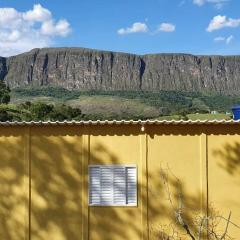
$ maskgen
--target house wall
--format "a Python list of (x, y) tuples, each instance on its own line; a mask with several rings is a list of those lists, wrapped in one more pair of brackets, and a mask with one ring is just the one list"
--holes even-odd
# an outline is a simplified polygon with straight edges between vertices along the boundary
[[(240, 141), (239, 130), (229, 127), (227, 127), (222, 131), (218, 128), (213, 129), (215, 134), (209, 133), (208, 138), (208, 177), (209, 199), (209, 208), (214, 207), (218, 213), (227, 219), (231, 210), (231, 221), (240, 225), (240, 203), (239, 199), (240, 195)], [(240, 229), (234, 225), (230, 224), (229, 228), (230, 236), (234, 239), (239, 239), (240, 233)], [(223, 225), (222, 228), (226, 228)]]
[[(150, 229), (149, 231), (150, 239), (158, 239), (161, 230), (163, 230), (171, 235), (171, 228), (170, 224), (176, 222), (173, 207), (177, 209), (179, 204), (183, 204), (185, 216), (188, 222), (193, 222), (194, 216), (196, 214), (206, 214), (207, 205), (206, 198), (207, 191), (206, 176), (206, 154), (204, 146), (205, 142), (205, 136), (200, 132), (198, 128), (188, 128), (185, 126), (173, 126), (169, 127), (163, 126), (161, 127), (151, 127), (148, 131), (148, 171), (149, 223)], [(177, 231), (184, 233), (181, 229), (177, 229)], [(163, 179), (162, 174), (168, 175)]]
[(27, 143), (29, 136), (26, 128), (11, 127), (13, 128), (0, 128), (0, 239), (27, 239), (28, 235), (29, 227), (29, 173), (28, 143)]
[[(54, 240), (77, 239), (105, 240), (142, 239), (159, 239), (162, 230), (171, 234), (172, 227), (179, 232), (186, 233), (175, 225), (174, 209), (182, 204), (185, 218), (190, 222), (198, 215), (217, 214), (227, 218), (231, 210), (231, 221), (240, 225), (240, 205), (239, 201), (240, 193), (240, 129), (235, 125), (147, 125), (142, 133), (140, 125), (118, 125), (46, 126), (22, 126), (0, 127), (0, 239), (19, 240), (24, 239), (41, 240), (50, 239)], [(92, 164), (136, 164), (138, 172), (138, 203), (136, 207), (88, 207), (88, 166)], [(240, 235), (240, 229), (230, 223), (229, 234), (237, 239)], [(220, 223), (220, 227), (224, 230), (226, 224)]]

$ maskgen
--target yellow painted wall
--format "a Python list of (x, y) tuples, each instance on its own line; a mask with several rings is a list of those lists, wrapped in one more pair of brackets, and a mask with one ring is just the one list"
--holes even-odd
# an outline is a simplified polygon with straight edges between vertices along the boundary
[[(197, 215), (211, 213), (210, 205), (219, 210), (224, 217), (228, 216), (229, 211), (232, 211), (232, 221), (240, 225), (240, 206), (239, 202), (240, 192), (240, 131), (237, 126), (220, 125), (216, 126), (206, 125), (165, 125), (161, 126), (147, 125), (143, 133), (140, 126), (120, 125), (86, 126), (58, 126), (0, 127), (0, 239), (8, 240), (22, 239), (41, 240), (49, 239), (54, 240), (94, 240), (159, 239), (162, 229), (170, 234), (172, 226), (180, 232), (185, 233), (173, 224), (175, 222), (173, 205), (176, 209), (179, 204), (179, 192), (183, 203), (184, 215), (189, 223)], [(88, 167), (92, 164), (136, 164), (138, 172), (138, 203), (136, 207), (88, 207)], [(237, 240), (240, 235), (239, 229), (231, 225), (230, 232)], [(167, 174), (169, 191), (172, 200), (172, 206), (169, 200), (169, 195), (166, 189), (166, 183), (162, 177), (162, 173)]]
[(143, 151), (142, 146), (146, 142), (142, 142), (142, 138), (139, 134), (139, 127), (117, 127), (103, 127), (100, 129), (91, 129), (90, 138), (90, 153), (89, 164), (96, 165), (108, 164), (109, 165), (133, 164), (137, 166), (138, 172), (138, 207), (90, 207), (89, 212), (89, 238), (96, 240), (110, 240), (114, 239), (118, 240), (129, 239), (141, 239), (143, 234), (143, 230), (142, 215), (144, 214), (143, 209), (144, 208), (141, 196), (143, 178), (142, 173)]
[[(204, 140), (204, 136), (194, 128), (194, 132), (190, 128), (175, 126), (164, 126), (160, 127), (152, 127), (149, 129), (148, 148), (148, 170), (149, 222), (150, 239), (158, 239), (162, 229), (171, 235), (171, 226), (176, 221), (172, 205), (173, 205), (176, 209), (181, 202), (185, 209), (186, 216), (185, 217), (188, 221), (188, 223), (193, 222), (194, 215), (202, 212), (202, 211), (206, 213), (206, 202), (203, 198), (206, 193), (206, 170), (205, 159), (201, 153), (202, 147), (201, 145)], [(162, 172), (168, 175), (166, 179), (168, 182), (169, 192), (164, 184), (164, 180), (161, 176)], [(172, 204), (171, 203), (168, 194), (171, 194)], [(180, 198), (179, 194), (182, 194), (182, 200), (178, 199)], [(178, 231), (182, 232), (179, 228)]]
[(37, 127), (31, 129), (31, 150), (30, 154), (31, 158), (31, 232), (32, 240), (41, 240), (50, 239), (54, 240), (75, 239), (80, 239), (82, 231), (81, 227), (83, 218), (82, 213), (82, 154), (83, 150), (82, 143), (82, 132), (70, 127), (68, 128), (50, 128), (52, 127), (42, 128)]
[(28, 225), (29, 199), (29, 181), (28, 140), (29, 136), (26, 128), (21, 128), (14, 127), (10, 128), (0, 128), (0, 239), (13, 240), (23, 240), (28, 239), (29, 233)]
[[(209, 132), (208, 140), (208, 157), (209, 175), (208, 179), (209, 191), (209, 205), (214, 207), (218, 212), (218, 214), (227, 218), (229, 217), (230, 210), (232, 214), (230, 219), (240, 227), (240, 131), (238, 127), (235, 129), (227, 127), (223, 132), (219, 127), (216, 127)], [(233, 239), (240, 239), (240, 228), (230, 224), (229, 230)], [(226, 226), (226, 222), (222, 222), (221, 229), (224, 230)]]

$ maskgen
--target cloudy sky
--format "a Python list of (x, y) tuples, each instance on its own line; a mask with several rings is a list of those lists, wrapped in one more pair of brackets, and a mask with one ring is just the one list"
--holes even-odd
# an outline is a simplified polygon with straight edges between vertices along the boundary
[(221, 54), (225, 55), (240, 54), (240, 0), (118, 0), (41, 0), (37, 1), (31, 0), (0, 0), (0, 56), (9, 56), (27, 51), (33, 48), (52, 47), (84, 47), (141, 54), (150, 53), (169, 53), (176, 52), (181, 53), (206, 54)]

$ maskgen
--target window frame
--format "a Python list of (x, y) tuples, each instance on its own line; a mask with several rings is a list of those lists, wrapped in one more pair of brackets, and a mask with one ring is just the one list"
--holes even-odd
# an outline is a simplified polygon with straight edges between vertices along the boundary
[[(93, 207), (137, 207), (138, 205), (138, 168), (136, 164), (115, 164), (117, 165), (111, 164), (101, 164), (103, 165), (95, 164), (97, 165), (93, 164), (92, 165), (88, 165), (88, 206)], [(90, 201), (90, 168), (94, 168), (92, 167), (107, 167), (114, 168), (121, 167), (125, 168), (125, 172), (127, 168), (135, 168), (136, 172), (136, 202), (133, 204), (126, 204), (128, 203), (122, 204), (91, 204)], [(126, 193), (126, 200), (127, 200), (127, 191)], [(125, 178), (126, 180), (126, 176), (125, 174)], [(127, 181), (126, 182), (127, 184)]]

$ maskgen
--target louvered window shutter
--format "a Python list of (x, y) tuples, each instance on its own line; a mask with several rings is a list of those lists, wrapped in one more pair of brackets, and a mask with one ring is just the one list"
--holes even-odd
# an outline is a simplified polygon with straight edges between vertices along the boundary
[(131, 167), (127, 167), (129, 168), (126, 168), (127, 187), (127, 204), (132, 205), (134, 205), (136, 202), (136, 196), (137, 198), (136, 189), (136, 168)]
[(102, 166), (89, 166), (89, 205), (110, 206), (135, 206), (137, 203), (137, 176), (136, 167), (130, 166), (119, 166), (106, 165)]
[(110, 167), (101, 167), (100, 170), (101, 174), (100, 175), (100, 181), (101, 191), (100, 193), (101, 205), (110, 205), (112, 204), (113, 188), (113, 169)]
[(101, 190), (100, 183), (100, 168), (96, 167), (91, 167), (90, 170), (90, 180), (89, 197), (89, 203), (92, 204), (97, 205), (101, 203), (101, 198), (100, 200), (101, 193), (100, 195)]

